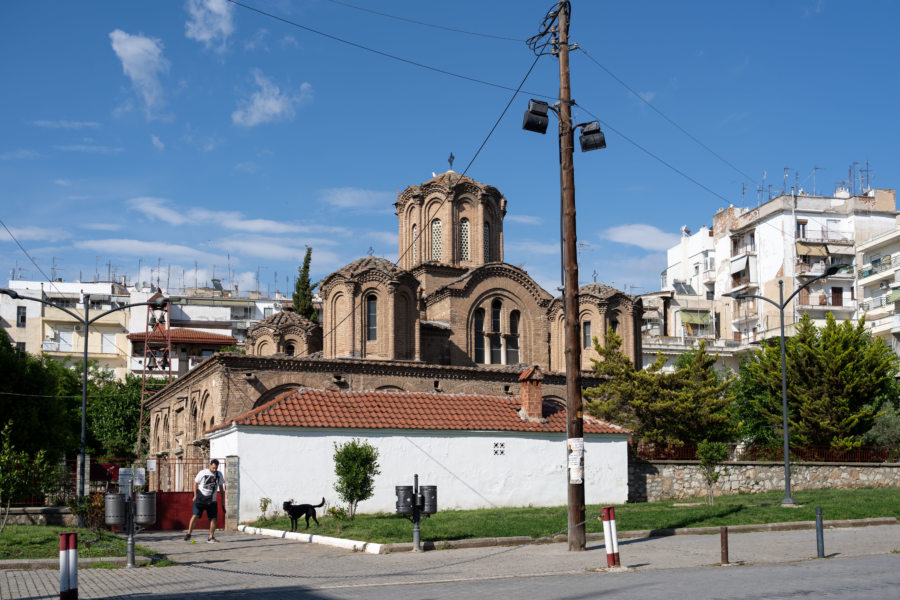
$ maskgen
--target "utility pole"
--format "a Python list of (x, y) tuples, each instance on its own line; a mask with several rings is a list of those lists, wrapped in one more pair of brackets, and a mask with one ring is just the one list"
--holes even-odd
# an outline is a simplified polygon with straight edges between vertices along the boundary
[(581, 383), (581, 350), (578, 327), (578, 280), (576, 217), (573, 158), (574, 148), (571, 108), (567, 2), (560, 2), (558, 6), (559, 27), (557, 44), (560, 80), (559, 107), (559, 129), (564, 240), (564, 275), (565, 337), (567, 432), (568, 512), (568, 551), (584, 551), (586, 547), (584, 470), (583, 410)]

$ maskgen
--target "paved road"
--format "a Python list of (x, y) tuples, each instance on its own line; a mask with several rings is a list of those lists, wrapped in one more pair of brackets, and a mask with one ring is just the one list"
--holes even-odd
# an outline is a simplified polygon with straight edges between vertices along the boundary
[[(815, 531), (798, 531), (734, 534), (730, 536), (730, 559), (741, 566), (718, 567), (720, 552), (718, 535), (693, 535), (621, 540), (620, 553), (625, 572), (607, 572), (603, 543), (590, 543), (586, 552), (568, 553), (565, 544), (546, 544), (504, 548), (483, 548), (380, 555), (371, 555), (315, 545), (234, 533), (222, 534), (222, 544), (186, 544), (177, 533), (163, 532), (140, 534), (139, 542), (183, 564), (175, 567), (104, 570), (83, 568), (79, 577), (80, 598), (174, 598), (214, 593), (227, 598), (429, 598), (492, 597), (526, 596), (530, 598), (787, 598), (800, 597), (890, 599), (900, 598), (900, 526), (825, 530), (826, 559), (816, 560)], [(4, 599), (58, 598), (58, 575), (57, 571), (0, 571), (0, 596)]]

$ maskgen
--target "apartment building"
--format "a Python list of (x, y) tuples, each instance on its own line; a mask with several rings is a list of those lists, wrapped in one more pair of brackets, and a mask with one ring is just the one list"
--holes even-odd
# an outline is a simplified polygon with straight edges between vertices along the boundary
[[(803, 193), (782, 194), (755, 208), (727, 207), (714, 213), (712, 227), (702, 227), (695, 235), (683, 228), (681, 242), (667, 252), (667, 266), (661, 277), (661, 292), (643, 296), (646, 305), (657, 308), (645, 309), (644, 337), (645, 361), (654, 359), (655, 351), (667, 346), (675, 356), (703, 338), (722, 349), (727, 363), (729, 349), (740, 348), (780, 333), (780, 316), (777, 307), (758, 298), (732, 299), (722, 294), (734, 292), (760, 296), (779, 302), (779, 281), (783, 282), (785, 299), (833, 264), (863, 264), (868, 257), (870, 270), (885, 255), (879, 247), (859, 252), (869, 240), (887, 238), (898, 229), (895, 190), (872, 189), (856, 196), (840, 188), (831, 196), (811, 196)], [(860, 292), (857, 288), (857, 269), (852, 267), (802, 289), (785, 309), (785, 324), (788, 336), (803, 313), (808, 313), (818, 325), (823, 325), (826, 314), (831, 313), (839, 320), (858, 317), (861, 301), (878, 302), (885, 292), (881, 286), (877, 294), (869, 287)], [(861, 279), (865, 285), (887, 278), (872, 272)]]
[(881, 337), (896, 352), (900, 353), (900, 274), (900, 220), (898, 226), (887, 232), (857, 246), (856, 251), (856, 262), (858, 269), (858, 288), (859, 308), (857, 317), (865, 316), (867, 326), (875, 336)]

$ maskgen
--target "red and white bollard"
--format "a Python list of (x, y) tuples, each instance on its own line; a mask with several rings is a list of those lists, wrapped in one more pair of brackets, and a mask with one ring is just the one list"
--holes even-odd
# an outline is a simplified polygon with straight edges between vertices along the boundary
[(602, 507), (602, 514), (605, 546), (607, 554), (607, 567), (620, 566), (614, 507), (612, 506)]
[(78, 579), (77, 532), (64, 532), (59, 534), (60, 538), (60, 600), (78, 600)]

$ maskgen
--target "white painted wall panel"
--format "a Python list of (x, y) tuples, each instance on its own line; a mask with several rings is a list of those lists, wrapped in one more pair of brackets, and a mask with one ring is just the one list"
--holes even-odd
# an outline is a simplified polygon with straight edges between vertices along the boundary
[[(259, 516), (259, 497), (270, 497), (279, 509), (282, 502), (291, 498), (296, 502), (316, 502), (324, 496), (331, 506), (340, 503), (334, 488), (335, 478), (333, 464), (334, 443), (342, 444), (356, 436), (379, 449), (381, 472), (375, 482), (375, 496), (359, 505), (359, 513), (394, 512), (396, 499), (394, 486), (413, 484), (413, 475), (419, 473), (419, 485), (438, 485), (439, 510), (479, 508), (497, 506), (559, 506), (567, 503), (565, 439), (563, 435), (554, 436), (487, 432), (405, 432), (322, 430), (244, 427), (211, 435), (211, 456), (223, 456), (237, 452), (241, 463), (240, 517), (243, 522)], [(588, 503), (624, 503), (627, 499), (627, 436), (590, 436), (586, 440), (586, 499)], [(494, 455), (494, 443), (504, 443), (503, 455)]]

